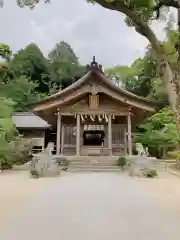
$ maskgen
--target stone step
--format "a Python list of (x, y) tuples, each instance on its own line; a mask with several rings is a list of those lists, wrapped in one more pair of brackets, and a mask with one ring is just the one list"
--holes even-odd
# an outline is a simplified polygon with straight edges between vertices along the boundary
[(122, 171), (118, 168), (106, 168), (108, 169), (100, 168), (93, 168), (95, 169), (91, 168), (87, 167), (89, 168), (70, 168), (72, 167), (68, 168), (68, 172), (120, 172)]
[(74, 161), (70, 162), (70, 164), (77, 165), (81, 164), (94, 165), (116, 165), (116, 162), (114, 161), (107, 161), (95, 162), (81, 161)]
[(104, 168), (105, 169), (110, 168), (114, 169), (119, 168), (117, 166), (109, 165), (94, 165), (80, 164), (79, 165), (75, 164), (71, 164), (70, 163), (69, 168), (91, 168), (95, 169), (96, 168)]
[(70, 161), (84, 161), (82, 162), (87, 161), (115, 161), (119, 158), (115, 156), (94, 156), (96, 157), (90, 156), (70, 156), (72, 157), (68, 157), (66, 158)]

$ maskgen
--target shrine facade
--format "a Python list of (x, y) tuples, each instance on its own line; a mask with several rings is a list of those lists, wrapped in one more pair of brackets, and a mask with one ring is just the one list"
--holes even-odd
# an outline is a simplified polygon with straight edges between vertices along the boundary
[(88, 72), (80, 79), (68, 87), (52, 95), (37, 103), (33, 110), (34, 113), (45, 120), (52, 126), (51, 133), (49, 133), (49, 141), (54, 142), (55, 150), (56, 155), (66, 155), (70, 156), (75, 155), (121, 155), (132, 154), (132, 133), (135, 131), (137, 123), (149, 114), (152, 114), (155, 110), (155, 105), (146, 99), (135, 95), (114, 84), (102, 71), (102, 67), (95, 62), (95, 58), (93, 61), (88, 67)]

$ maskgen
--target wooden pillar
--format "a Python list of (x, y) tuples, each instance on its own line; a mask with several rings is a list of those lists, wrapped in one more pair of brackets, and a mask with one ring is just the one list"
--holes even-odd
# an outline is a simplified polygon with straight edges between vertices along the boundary
[(127, 123), (128, 137), (128, 154), (131, 155), (132, 155), (132, 137), (131, 122), (131, 113), (129, 110), (129, 113), (127, 117)]
[(57, 128), (56, 143), (56, 155), (59, 155), (61, 151), (61, 145), (60, 147), (61, 141), (61, 116), (58, 110), (57, 117)]
[(110, 155), (112, 155), (112, 119), (111, 115), (108, 115), (108, 147), (110, 151)]
[(77, 115), (76, 120), (77, 120), (76, 129), (76, 155), (80, 155), (80, 115)]
[(61, 132), (61, 155), (65, 154), (64, 153), (64, 126), (62, 123)]

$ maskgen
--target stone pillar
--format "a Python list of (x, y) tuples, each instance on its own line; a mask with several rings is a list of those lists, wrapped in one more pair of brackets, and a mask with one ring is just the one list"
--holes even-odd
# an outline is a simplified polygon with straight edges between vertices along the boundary
[(131, 112), (129, 112), (127, 118), (127, 123), (128, 137), (128, 154), (131, 155), (132, 155), (132, 137), (131, 122)]
[(59, 112), (57, 114), (57, 128), (56, 143), (56, 155), (59, 155), (61, 151), (61, 145), (60, 147), (61, 141), (61, 116)]
[(76, 120), (77, 120), (76, 129), (76, 155), (80, 155), (80, 115), (77, 115)]
[(112, 155), (112, 119), (111, 115), (108, 115), (108, 147), (110, 151), (110, 155)]

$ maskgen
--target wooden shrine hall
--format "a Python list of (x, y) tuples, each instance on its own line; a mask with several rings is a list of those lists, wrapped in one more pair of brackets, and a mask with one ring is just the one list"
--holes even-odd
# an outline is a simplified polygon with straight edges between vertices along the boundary
[(132, 154), (132, 134), (136, 129), (136, 125), (145, 117), (155, 111), (155, 105), (146, 99), (135, 95), (118, 86), (103, 73), (101, 65), (96, 62), (94, 58), (92, 63), (88, 67), (88, 72), (80, 79), (66, 88), (52, 95), (37, 103), (34, 107), (33, 112), (51, 125), (52, 129), (48, 136), (48, 141), (53, 141), (54, 143), (56, 155), (66, 155), (70, 156), (75, 155), (121, 155)]

